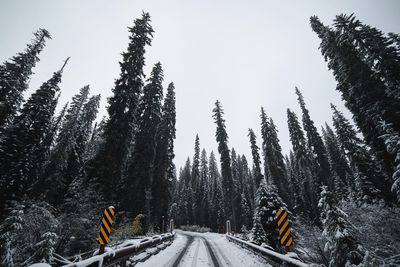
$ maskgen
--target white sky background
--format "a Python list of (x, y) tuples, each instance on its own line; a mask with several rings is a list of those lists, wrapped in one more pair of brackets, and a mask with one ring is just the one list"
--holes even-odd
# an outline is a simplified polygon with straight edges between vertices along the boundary
[(230, 147), (234, 147), (238, 153), (246, 155), (248, 161), (252, 162), (249, 141), (247, 135), (249, 127), (255, 129), (260, 147), (260, 107), (264, 106), (268, 115), (274, 119), (279, 131), (279, 136), (284, 153), (288, 153), (291, 147), (287, 126), (286, 109), (291, 108), (302, 118), (293, 88), (297, 85), (303, 93), (307, 106), (318, 129), (327, 121), (331, 123), (330, 101), (344, 109), (339, 94), (335, 89), (336, 84), (318, 48), (319, 39), (309, 26), (309, 17), (316, 14), (326, 24), (331, 24), (335, 15), (354, 12), (361, 21), (372, 25), (386, 32), (400, 32), (400, 1), (354, 1), (213, 1), (209, 0), (203, 1), (104, 1), (0, 0), (0, 62), (4, 61), (23, 50), (39, 27), (46, 28), (52, 35), (53, 39), (48, 41), (32, 77), (26, 98), (56, 71), (60, 68), (65, 57), (72, 56), (64, 72), (58, 111), (83, 85), (90, 84), (92, 94), (102, 94), (102, 100), (99, 118), (106, 114), (106, 98), (110, 96), (114, 81), (119, 75), (120, 53), (126, 50), (129, 36), (126, 26), (132, 26), (134, 19), (140, 17), (142, 10), (149, 12), (152, 18), (152, 25), (155, 31), (152, 46), (146, 50), (146, 73), (148, 74), (155, 63), (161, 60), (165, 77), (164, 88), (171, 81), (175, 82), (177, 102), (177, 138), (175, 142), (175, 163), (178, 169), (183, 165), (188, 155), (192, 158), (195, 135), (199, 134), (201, 147), (217, 152), (212, 111), (215, 102), (218, 98), (223, 104)]

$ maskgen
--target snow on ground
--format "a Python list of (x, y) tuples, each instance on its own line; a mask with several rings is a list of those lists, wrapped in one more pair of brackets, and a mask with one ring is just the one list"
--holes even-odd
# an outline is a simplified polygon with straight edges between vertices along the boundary
[(263, 258), (228, 241), (224, 235), (215, 233), (198, 233), (182, 231), (178, 230), (176, 238), (172, 244), (164, 250), (146, 260), (145, 262), (136, 264), (139, 267), (166, 266), (174, 266), (172, 267), (183, 266), (197, 267), (206, 266), (217, 266), (260, 267), (271, 266)]
[(151, 267), (156, 266), (172, 266), (179, 253), (182, 249), (184, 249), (187, 239), (187, 237), (182, 235), (177, 234), (176, 238), (175, 239), (171, 245), (164, 250), (157, 254), (149, 258), (149, 259), (142, 263), (138, 263), (136, 266), (140, 266), (144, 267), (147, 266)]
[(271, 265), (266, 262), (263, 258), (227, 240), (225, 235), (214, 233), (204, 233), (205, 237), (210, 240), (215, 246), (217, 251), (220, 251), (220, 255), (222, 256), (223, 260), (221, 263), (225, 266), (252, 266), (256, 267), (261, 266), (267, 267)]

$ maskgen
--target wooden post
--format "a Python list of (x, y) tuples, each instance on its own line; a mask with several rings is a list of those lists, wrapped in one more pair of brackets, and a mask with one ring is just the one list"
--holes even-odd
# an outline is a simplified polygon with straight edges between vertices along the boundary
[(99, 251), (99, 255), (103, 254), (105, 251), (105, 245), (100, 245)]
[(173, 233), (174, 227), (174, 221), (172, 218), (170, 221), (170, 229), (171, 235)]
[(228, 235), (232, 234), (231, 233), (231, 227), (230, 220), (227, 220), (226, 223), (226, 230)]

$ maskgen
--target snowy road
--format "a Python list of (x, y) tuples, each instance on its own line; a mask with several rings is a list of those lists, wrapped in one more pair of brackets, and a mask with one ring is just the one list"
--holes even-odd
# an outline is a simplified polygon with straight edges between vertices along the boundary
[(233, 267), (238, 266), (242, 267), (245, 266), (252, 267), (271, 266), (262, 258), (228, 241), (224, 235), (213, 233), (203, 233), (205, 234), (191, 232), (181, 231), (178, 230), (176, 239), (170, 246), (156, 255), (150, 257), (146, 262), (136, 264), (140, 267), (166, 266), (179, 267), (177, 266), (187, 267), (192, 267), (213, 266), (217, 267), (228, 266)]

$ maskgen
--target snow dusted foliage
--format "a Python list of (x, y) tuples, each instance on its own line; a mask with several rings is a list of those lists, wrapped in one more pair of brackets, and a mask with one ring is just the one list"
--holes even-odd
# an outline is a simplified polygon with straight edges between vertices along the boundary
[(97, 245), (96, 240), (99, 229), (99, 223), (101, 219), (103, 208), (108, 207), (110, 203), (105, 203), (98, 194), (94, 184), (86, 184), (81, 177), (77, 177), (70, 185), (63, 204), (59, 207), (62, 211), (59, 217), (63, 227), (62, 235), (60, 236), (59, 253), (62, 255), (73, 255), (80, 252), (88, 251)]
[(382, 140), (383, 138), (388, 152), (394, 155), (395, 155), (395, 169), (392, 178), (393, 179), (392, 192), (396, 194), (398, 201), (400, 201), (400, 135), (397, 131), (396, 133), (391, 126), (391, 124), (387, 124), (383, 122), (381, 122), (382, 127), (385, 133), (385, 134), (381, 136)]
[(360, 207), (358, 204), (351, 201), (341, 201), (338, 206), (344, 213), (348, 215), (347, 220), (353, 225), (357, 226), (357, 231), (354, 232), (354, 236), (364, 247), (370, 251), (370, 257), (374, 256), (377, 262), (376, 266), (400, 266), (400, 248), (398, 245), (400, 242), (400, 232), (398, 227), (400, 219), (400, 210), (396, 207), (390, 207), (379, 204), (364, 204)]
[(326, 186), (323, 186), (319, 206), (322, 212), (321, 217), (324, 228), (322, 235), (326, 238), (325, 249), (330, 252), (329, 267), (342, 266), (364, 266), (359, 264), (363, 262), (366, 252), (365, 248), (361, 245), (360, 241), (356, 237), (356, 233), (358, 230), (348, 219), (348, 215), (338, 208), (336, 199)]
[(294, 242), (293, 243), (293, 250), (298, 254), (300, 258), (314, 263), (323, 264), (327, 267), (329, 264), (329, 257), (330, 259), (329, 251), (324, 250), (326, 239), (322, 235), (323, 230), (319, 227), (314, 225), (311, 221), (304, 219), (299, 216), (293, 220), (293, 226), (292, 226)]
[(61, 222), (56, 218), (54, 208), (44, 202), (36, 202), (28, 201), (14, 202), (10, 205), (8, 215), (2, 222), (0, 226), (1, 252), (2, 250), (0, 262), (5, 266), (25, 266), (37, 262), (44, 262), (51, 263), (53, 259), (53, 255), (58, 240), (58, 236), (61, 230), (60, 228)]
[(50, 231), (45, 233), (41, 235), (41, 240), (34, 245), (36, 252), (22, 264), (27, 263), (31, 261), (32, 258), (37, 259), (33, 262), (41, 262), (52, 263), (54, 260), (54, 255), (57, 242), (59, 236), (55, 233)]
[(267, 185), (265, 181), (262, 181), (256, 193), (256, 199), (255, 203), (256, 207), (254, 213), (253, 221), (254, 223), (252, 231), (251, 239), (257, 243), (265, 243), (270, 246), (279, 251), (278, 234), (274, 217), (276, 211), (282, 208), (287, 210), (286, 204), (280, 198), (277, 193), (277, 189), (271, 184)]

